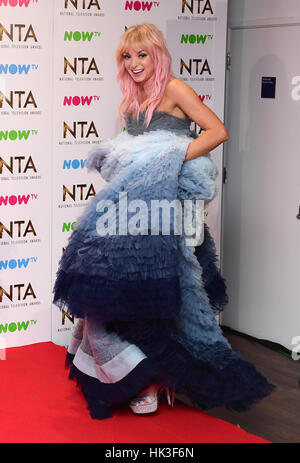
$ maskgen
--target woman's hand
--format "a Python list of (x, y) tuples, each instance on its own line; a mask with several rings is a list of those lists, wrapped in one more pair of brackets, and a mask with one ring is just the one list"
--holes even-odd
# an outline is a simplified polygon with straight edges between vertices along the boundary
[(174, 107), (178, 107), (192, 120), (205, 131), (196, 139), (189, 144), (184, 162), (202, 155), (208, 153), (222, 143), (228, 140), (229, 138), (225, 125), (222, 122), (211, 109), (206, 106), (199, 98), (195, 91), (181, 80), (174, 78), (168, 82), (166, 90), (166, 96), (168, 100)]

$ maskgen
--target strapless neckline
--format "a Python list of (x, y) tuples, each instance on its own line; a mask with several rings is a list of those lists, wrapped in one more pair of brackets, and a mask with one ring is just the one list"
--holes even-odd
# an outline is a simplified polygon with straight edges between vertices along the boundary
[[(166, 111), (160, 110), (154, 110), (153, 113), (152, 118), (154, 114), (158, 114), (165, 115), (172, 117), (181, 121), (190, 121), (192, 120), (188, 118), (184, 118), (177, 116), (176, 116)], [(129, 118), (133, 120), (136, 119), (136, 116), (132, 116), (128, 113), (127, 112), (127, 116), (129, 116)], [(145, 116), (145, 112), (141, 112), (140, 115)]]
[(172, 114), (166, 111), (158, 110), (154, 110), (151, 120), (148, 126), (145, 125), (145, 112), (141, 112), (138, 118), (135, 116), (133, 117), (126, 113), (126, 127), (129, 134), (136, 135), (155, 130), (169, 130), (174, 132), (188, 135), (193, 137), (196, 135), (191, 132), (190, 128), (191, 124), (191, 119), (179, 117)]
[(163, 114), (168, 115), (176, 119), (178, 119), (184, 121), (191, 121), (191, 119), (187, 118), (184, 117), (184, 118), (177, 116), (174, 115), (166, 111), (160, 110), (154, 110), (153, 114), (155, 113), (159, 113)]

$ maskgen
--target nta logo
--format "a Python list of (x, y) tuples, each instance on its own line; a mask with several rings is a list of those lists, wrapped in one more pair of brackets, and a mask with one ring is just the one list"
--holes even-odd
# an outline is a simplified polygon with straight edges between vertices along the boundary
[[(73, 185), (72, 187), (72, 191), (67, 187), (63, 184), (63, 201), (67, 201), (67, 195), (74, 201), (78, 200), (83, 201), (84, 201), (88, 200), (90, 196), (95, 196), (96, 192), (92, 183), (89, 188), (87, 184), (79, 184), (77, 185)], [(78, 197), (79, 194), (79, 199)]]
[(6, 225), (2, 222), (0, 222), (0, 239), (4, 238), (7, 234), (11, 239), (18, 238), (23, 238), (27, 237), (28, 234), (32, 234), (33, 236), (37, 236), (37, 234), (31, 220), (25, 222), (25, 220), (18, 220), (16, 221), (10, 221), (9, 224), (10, 225)]
[(125, 6), (125, 10), (132, 10), (132, 9), (136, 11), (149, 11), (153, 8), (151, 7), (158, 7), (160, 4), (160, 2), (156, 1), (130, 1), (126, 0)]
[(39, 41), (38, 40), (31, 24), (28, 28), (25, 24), (10, 24), (10, 33), (0, 22), (0, 42), (1, 40), (2, 42), (4, 33), (9, 39), (12, 43), (15, 39), (15, 36), (17, 36), (16, 40), (20, 42), (22, 41), (27, 42), (27, 40), (31, 39), (35, 42)]
[(186, 13), (188, 9), (192, 14), (205, 14), (207, 11), (214, 15), (210, 0), (182, 0), (182, 13)]
[(80, 8), (84, 10), (85, 9), (90, 9), (93, 7), (97, 8), (98, 10), (102, 9), (100, 7), (99, 0), (65, 0), (64, 3), (64, 8), (67, 9), (69, 8), (69, 4), (77, 10), (79, 5)]
[(66, 324), (65, 323), (65, 320), (66, 318), (69, 319), (72, 324), (76, 323), (75, 322), (75, 318), (76, 317), (72, 316), (63, 310), (62, 311), (62, 325)]
[(211, 75), (211, 71), (207, 59), (204, 60), (200, 59), (189, 59), (187, 64), (182, 58), (180, 61), (180, 75), (184, 74), (184, 70), (188, 72), (191, 76), (193, 73), (197, 75), (201, 75), (205, 72), (206, 72)]
[(11, 156), (10, 159), (9, 163), (5, 161), (1, 156), (0, 159), (0, 174), (3, 174), (4, 167), (12, 174), (18, 173), (19, 174), (23, 174), (27, 173), (27, 170), (32, 169), (37, 174), (37, 170), (31, 156), (28, 157), (28, 159), (23, 156)]
[(32, 285), (30, 283), (27, 285), (25, 290), (24, 291), (25, 285), (24, 283), (20, 283), (18, 284), (10, 285), (8, 290), (4, 289), (4, 287), (0, 286), (0, 303), (4, 302), (3, 301), (4, 296), (12, 302), (17, 299), (18, 301), (23, 300), (24, 300), (28, 297), (36, 298)]
[(67, 74), (69, 68), (76, 76), (78, 72), (78, 62), (82, 63), (81, 64), (81, 70), (81, 74), (88, 74), (93, 71), (99, 74), (99, 71), (96, 62), (94, 58), (93, 57), (88, 65), (87, 71), (86, 68), (85, 63), (90, 59), (86, 57), (75, 57), (73, 60), (73, 65), (65, 56), (64, 58), (64, 74)]
[(79, 126), (80, 128), (80, 135), (78, 135), (82, 138), (87, 138), (92, 134), (98, 137), (98, 133), (95, 126), (93, 122), (91, 122), (87, 130), (85, 126), (89, 125), (87, 121), (74, 121), (73, 124), (73, 129), (65, 122), (64, 121), (63, 132), (63, 138), (66, 138), (68, 133), (69, 133), (76, 139), (78, 134)]
[(3, 108), (3, 103), (6, 102), (12, 109), (16, 108), (20, 109), (21, 108), (27, 108), (27, 106), (31, 105), (35, 108), (37, 108), (37, 105), (33, 95), (31, 91), (24, 97), (25, 93), (26, 92), (21, 90), (15, 91), (10, 91), (10, 95), (9, 97), (4, 94), (4, 93), (0, 91), (0, 108)]

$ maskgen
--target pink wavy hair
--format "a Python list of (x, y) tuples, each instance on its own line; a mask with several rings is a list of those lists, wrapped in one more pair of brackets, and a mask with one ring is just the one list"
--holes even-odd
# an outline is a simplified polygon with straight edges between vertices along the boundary
[[(117, 79), (123, 94), (123, 98), (119, 106), (120, 118), (125, 119), (125, 113), (134, 114), (138, 117), (140, 112), (145, 112), (145, 122), (148, 127), (154, 111), (162, 99), (166, 85), (172, 74), (171, 68), (172, 62), (170, 54), (166, 46), (165, 40), (161, 31), (152, 24), (146, 23), (130, 26), (122, 36), (116, 52), (116, 58), (118, 70)], [(150, 87), (147, 93), (149, 96), (143, 101), (140, 85), (136, 84), (125, 68), (123, 54), (131, 49), (137, 47), (144, 49), (151, 57), (154, 64), (154, 75), (150, 82)]]

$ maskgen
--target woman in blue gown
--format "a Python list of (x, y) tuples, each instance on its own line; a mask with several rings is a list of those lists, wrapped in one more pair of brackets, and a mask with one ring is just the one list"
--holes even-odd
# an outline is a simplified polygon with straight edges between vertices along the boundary
[[(216, 115), (203, 103), (189, 86), (172, 76), (171, 59), (162, 34), (153, 24), (142, 24), (131, 27), (123, 34), (117, 52), (118, 78), (124, 97), (120, 105), (120, 114), (125, 121), (127, 130), (103, 142), (88, 154), (88, 169), (96, 169), (107, 182), (106, 186), (95, 196), (79, 219), (60, 262), (54, 289), (54, 303), (77, 318), (77, 323), (67, 351), (67, 364), (70, 368), (70, 378), (75, 378), (85, 395), (92, 418), (102, 419), (111, 416), (115, 407), (129, 406), (136, 415), (157, 411), (160, 395), (164, 391), (172, 407), (175, 391), (185, 395), (196, 405), (204, 410), (219, 406), (242, 411), (271, 393), (274, 388), (239, 352), (234, 351), (223, 335), (215, 316), (227, 305), (226, 285), (218, 268), (215, 246), (207, 225), (201, 221), (201, 207), (216, 195), (215, 180), (218, 172), (208, 152), (228, 139), (226, 128)], [(202, 127), (203, 132), (199, 137), (189, 129), (192, 121)], [(163, 215), (155, 215), (158, 203)]]

